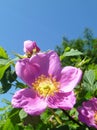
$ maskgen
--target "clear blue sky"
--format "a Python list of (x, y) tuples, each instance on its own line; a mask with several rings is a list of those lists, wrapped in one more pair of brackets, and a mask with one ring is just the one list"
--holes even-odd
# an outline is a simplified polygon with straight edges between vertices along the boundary
[[(55, 49), (55, 45), (60, 45), (62, 41), (62, 37), (65, 36), (70, 39), (79, 38), (77, 37), (82, 37), (85, 27), (87, 27), (93, 30), (94, 36), (97, 37), (97, 0), (0, 0), (0, 46), (4, 47), (7, 51), (9, 55), (12, 55), (12, 51), (14, 51), (18, 53), (23, 53), (23, 41), (28, 40), (35, 40), (42, 50)], [(3, 95), (2, 94), (1, 98), (7, 96)]]

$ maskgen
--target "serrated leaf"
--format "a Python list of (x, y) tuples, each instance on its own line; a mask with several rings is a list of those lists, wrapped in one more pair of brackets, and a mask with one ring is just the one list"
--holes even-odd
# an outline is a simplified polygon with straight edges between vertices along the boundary
[(3, 58), (8, 59), (8, 56), (5, 50), (1, 47), (0, 48), (0, 58)]
[(20, 109), (19, 115), (21, 120), (27, 117), (27, 113), (22, 109), (21, 111)]
[(84, 77), (84, 81), (85, 81), (91, 85), (91, 87), (94, 83), (95, 79), (95, 74), (93, 70), (87, 70), (89, 71), (85, 71)]
[(83, 53), (77, 50), (72, 49), (68, 52), (64, 52), (64, 54), (62, 55), (67, 56), (74, 56), (83, 55)]

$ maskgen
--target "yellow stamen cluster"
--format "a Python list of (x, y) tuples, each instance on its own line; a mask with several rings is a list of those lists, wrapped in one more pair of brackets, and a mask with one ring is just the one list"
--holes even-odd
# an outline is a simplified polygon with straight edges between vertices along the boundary
[(35, 48), (31, 51), (33, 52), (29, 52), (29, 50), (26, 54), (29, 59), (32, 55), (33, 55), (37, 53), (37, 49)]
[(55, 78), (52, 78), (52, 76), (47, 77), (44, 75), (39, 76), (37, 79), (36, 79), (34, 83), (32, 83), (32, 85), (34, 89), (40, 96), (45, 97), (49, 96), (50, 95), (54, 95), (55, 92), (58, 92), (59, 81), (58, 83)]
[(95, 124), (97, 124), (97, 110), (94, 115)]

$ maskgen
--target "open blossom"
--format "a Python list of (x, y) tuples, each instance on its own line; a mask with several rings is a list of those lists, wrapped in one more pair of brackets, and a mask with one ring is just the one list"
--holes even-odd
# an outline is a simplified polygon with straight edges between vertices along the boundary
[(89, 127), (93, 127), (97, 129), (97, 98), (93, 98), (85, 102), (83, 102), (82, 106), (78, 108), (79, 115), (78, 116), (79, 120), (84, 123), (88, 125)]
[(30, 58), (26, 58), (22, 59), (17, 62), (15, 67), (16, 73), (29, 87), (30, 88), (25, 88), (18, 91), (17, 91), (13, 97), (12, 102), (13, 107), (18, 108), (23, 108), (25, 112), (26, 112), (31, 115), (38, 115), (42, 113), (47, 107), (52, 108), (58, 108), (62, 109), (67, 110), (71, 109), (74, 105), (76, 101), (75, 95), (74, 94), (73, 89), (77, 84), (80, 80), (82, 75), (82, 71), (78, 68), (70, 66), (62, 68), (61, 65), (59, 58), (56, 52), (54, 51), (48, 51), (50, 52), (42, 53), (40, 52)]
[(31, 57), (31, 55), (40, 51), (40, 49), (37, 45), (35, 41), (27, 40), (28, 41), (24, 41), (24, 52), (28, 55), (26, 56)]

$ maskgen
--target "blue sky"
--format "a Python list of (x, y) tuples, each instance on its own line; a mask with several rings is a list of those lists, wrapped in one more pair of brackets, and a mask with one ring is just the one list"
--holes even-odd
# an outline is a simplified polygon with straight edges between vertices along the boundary
[(62, 37), (65, 36), (69, 38), (70, 39), (81, 37), (83, 33), (84, 28), (87, 27), (91, 28), (96, 36), (97, 36), (97, 0), (1, 0), (0, 3), (0, 45), (3, 46), (10, 54), (13, 50), (14, 51), (22, 53), (23, 43), (24, 40), (29, 40), (27, 39), (35, 40), (42, 50), (53, 49), (54, 49), (56, 45), (60, 44), (62, 41)]
[[(65, 36), (69, 39), (73, 39), (75, 38), (82, 37), (84, 29), (87, 27), (93, 30), (94, 36), (97, 37), (97, 0), (0, 0), (0, 46), (4, 47), (7, 51), (10, 56), (13, 56), (12, 52), (14, 51), (18, 53), (23, 53), (23, 42), (26, 40), (35, 40), (42, 50), (55, 49), (56, 45), (60, 45), (62, 41), (62, 37)], [(2, 95), (1, 98), (4, 97), (6, 98), (8, 95), (8, 93), (6, 97), (6, 95)], [(10, 93), (9, 96), (10, 98)]]

